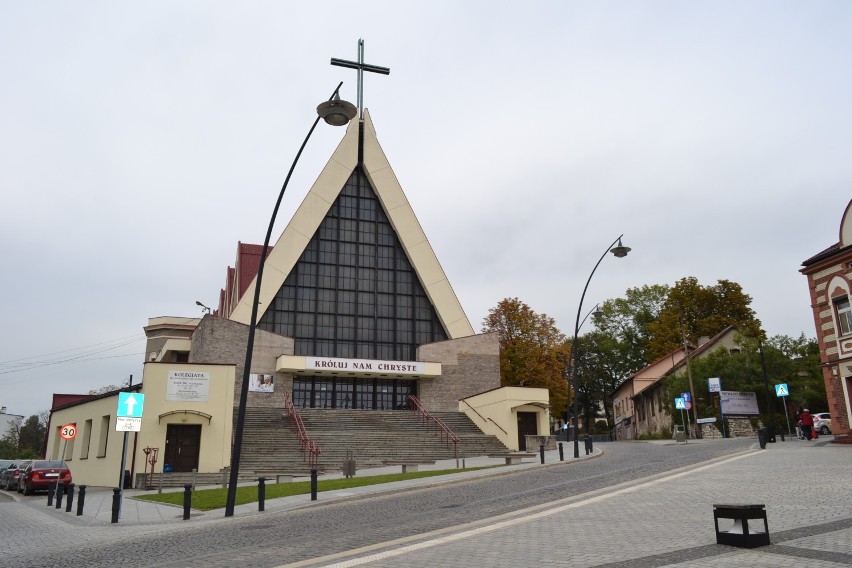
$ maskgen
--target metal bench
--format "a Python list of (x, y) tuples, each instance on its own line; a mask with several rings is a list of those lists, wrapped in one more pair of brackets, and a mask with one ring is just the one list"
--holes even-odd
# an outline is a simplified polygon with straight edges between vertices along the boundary
[[(764, 504), (714, 504), (714, 520), (717, 543), (733, 546), (748, 548), (754, 548), (769, 545), (770, 543), (767, 517)], [(719, 531), (719, 518), (726, 519), (733, 519), (735, 524), (727, 531)], [(764, 528), (763, 532), (750, 530), (749, 520), (763, 519)]]
[(401, 466), (403, 474), (418, 471), (418, 465), (430, 465), (435, 464), (434, 460), (430, 461), (426, 460), (416, 461), (396, 461), (392, 460), (390, 461), (384, 461), (383, 464), (390, 466), (395, 466), (397, 465)]
[(496, 454), (489, 454), (488, 457), (491, 458), (505, 459), (506, 465), (514, 465), (522, 463), (522, 459), (527, 458), (533, 458), (537, 455), (533, 453), (526, 453), (516, 452), (518, 453)]

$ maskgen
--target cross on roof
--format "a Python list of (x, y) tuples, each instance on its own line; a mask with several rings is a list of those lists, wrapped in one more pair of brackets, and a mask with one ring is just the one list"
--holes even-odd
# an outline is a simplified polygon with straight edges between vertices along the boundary
[(356, 69), (358, 71), (357, 78), (357, 104), (361, 118), (363, 118), (363, 72), (367, 71), (387, 75), (391, 72), (389, 68), (372, 65), (364, 63), (364, 39), (358, 39), (358, 61), (351, 61), (334, 58), (331, 58), (331, 64), (337, 66)]

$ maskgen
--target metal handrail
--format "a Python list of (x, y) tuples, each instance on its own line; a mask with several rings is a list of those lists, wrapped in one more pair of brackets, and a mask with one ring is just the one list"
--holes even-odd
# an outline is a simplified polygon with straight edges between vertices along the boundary
[[(417, 397), (413, 395), (409, 395), (408, 400), (412, 407), (418, 414), (421, 420), (427, 425), (427, 431), (429, 422), (435, 425), (437, 433), (446, 441), (448, 446), (452, 442), (454, 449), (454, 456), (458, 460), (458, 445), (460, 441), (459, 437), (455, 435), (451, 428), (447, 425), (439, 418), (430, 414), (422, 405)], [(439, 428), (441, 432), (438, 433)]]
[(312, 469), (317, 467), (319, 456), (321, 453), (319, 446), (312, 440), (311, 440), (303, 423), (301, 416), (293, 403), (291, 390), (284, 390), (285, 409), (288, 415), (291, 419), (291, 423), (296, 432), (300, 445), (300, 450), (304, 458)]
[(506, 435), (508, 436), (508, 432), (503, 429), (498, 423), (491, 418), (487, 418), (483, 417), (480, 413), (465, 400), (461, 398), (461, 402), (463, 402), (478, 416), (485, 422), (490, 422), (494, 424), (498, 428)]

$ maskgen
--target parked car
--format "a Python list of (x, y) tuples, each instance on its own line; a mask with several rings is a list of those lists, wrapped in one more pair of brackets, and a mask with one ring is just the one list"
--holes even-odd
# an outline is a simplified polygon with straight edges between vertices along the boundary
[(0, 487), (10, 491), (13, 490), (17, 490), (21, 473), (32, 460), (19, 460), (9, 465), (2, 473), (2, 479), (0, 479)]
[(29, 495), (36, 491), (44, 490), (45, 491), (49, 489), (49, 484), (53, 482), (57, 482), (67, 486), (72, 480), (72, 476), (70, 470), (67, 465), (63, 460), (34, 460), (28, 465), (20, 476), (19, 481), (19, 492)]
[(823, 413), (817, 413), (813, 414), (814, 426), (813, 424), (814, 431), (815, 431), (821, 434), (831, 434), (831, 418), (830, 413), (825, 412)]
[(5, 484), (6, 470), (11, 466), (16, 463), (17, 460), (0, 460), (0, 489), (5, 488)]

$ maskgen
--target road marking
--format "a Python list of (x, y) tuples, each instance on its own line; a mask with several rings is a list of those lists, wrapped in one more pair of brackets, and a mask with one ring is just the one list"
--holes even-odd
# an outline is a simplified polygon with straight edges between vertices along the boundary
[[(559, 505), (577, 498), (569, 497), (544, 505), (547, 509), (471, 529), (448, 535), (419, 542), (401, 547), (330, 564), (320, 564), (328, 561), (332, 562), (337, 558), (367, 553), (371, 551), (390, 547), (417, 539), (428, 538), (432, 535), (448, 532), (459, 528), (452, 527), (429, 533), (402, 538), (326, 556), (288, 564), (281, 565), (274, 568), (294, 568), (321, 565), (325, 568), (348, 568), (386, 559), (485, 534), (513, 526), (530, 522), (589, 505), (595, 504), (608, 499), (638, 491), (688, 475), (732, 462), (755, 454), (751, 451), (726, 459), (683, 471), (670, 475), (581, 500)], [(529, 509), (542, 509), (542, 504)]]

